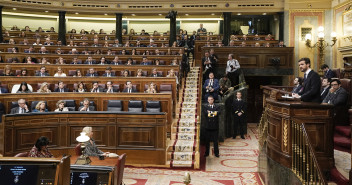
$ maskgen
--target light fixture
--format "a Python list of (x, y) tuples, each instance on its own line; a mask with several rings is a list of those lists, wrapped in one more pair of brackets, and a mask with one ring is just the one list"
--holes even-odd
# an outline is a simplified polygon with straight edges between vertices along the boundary
[(80, 13), (76, 12), (75, 15), (76, 13), (76, 15)]
[(187, 185), (189, 185), (191, 182), (191, 178), (189, 172), (185, 172), (184, 179), (183, 183)]
[(262, 13), (262, 15), (267, 15), (267, 13)]
[(332, 43), (330, 44), (324, 40), (326, 39), (325, 38), (324, 27), (320, 26), (319, 28), (318, 26), (318, 40), (313, 46), (312, 43), (312, 35), (310, 34), (306, 34), (305, 38), (306, 42), (306, 46), (310, 48), (317, 48), (319, 52), (319, 55), (320, 59), (318, 65), (319, 66), (320, 66), (326, 63), (324, 61), (325, 50), (328, 46), (332, 47), (335, 45), (337, 40), (337, 36), (336, 32), (331, 32)]
[(189, 16), (189, 14), (185, 14), (185, 16)]
[(17, 8), (13, 8), (13, 10), (17, 10)]
[(107, 16), (109, 14), (106, 13), (103, 15)]
[(47, 13), (50, 12), (46, 10), (45, 12)]
[(212, 13), (210, 14), (214, 16), (215, 14), (216, 13)]
[(157, 14), (160, 16), (162, 16), (162, 14)]
[(90, 139), (86, 134), (85, 132), (81, 132), (80, 134), (81, 135), (77, 137), (76, 140), (77, 141), (80, 143), (81, 147), (82, 155), (78, 158), (77, 159), (75, 163), (75, 164), (82, 165), (86, 165), (90, 163), (91, 161), (89, 157), (87, 155), (86, 157), (85, 150), (85, 142), (88, 142)]
[(137, 16), (135, 14), (131, 14), (133, 16)]
[(237, 13), (237, 15), (243, 15), (241, 13)]

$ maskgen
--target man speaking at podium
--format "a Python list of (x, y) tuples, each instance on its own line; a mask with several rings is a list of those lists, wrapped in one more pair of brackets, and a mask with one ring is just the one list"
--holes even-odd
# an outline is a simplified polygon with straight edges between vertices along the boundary
[(298, 62), (299, 68), (301, 72), (304, 72), (303, 89), (302, 91), (297, 94), (295, 93), (292, 94), (293, 97), (298, 98), (305, 102), (315, 102), (320, 103), (320, 91), (321, 83), (319, 75), (314, 71), (310, 68), (310, 59), (308, 58), (301, 58)]

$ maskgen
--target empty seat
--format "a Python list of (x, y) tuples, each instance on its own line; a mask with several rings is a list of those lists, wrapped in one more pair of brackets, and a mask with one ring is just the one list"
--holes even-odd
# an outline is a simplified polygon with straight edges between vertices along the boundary
[(159, 92), (162, 93), (172, 93), (172, 84), (160, 84)]
[(63, 100), (65, 103), (65, 107), (67, 107), (69, 111), (75, 111), (75, 100)]
[(129, 100), (128, 107), (128, 111), (131, 112), (143, 112), (143, 105), (142, 101), (138, 100)]
[(160, 101), (147, 101), (146, 104), (146, 112), (161, 112), (161, 108)]
[(107, 111), (122, 111), (122, 101), (120, 100), (108, 100), (107, 109)]

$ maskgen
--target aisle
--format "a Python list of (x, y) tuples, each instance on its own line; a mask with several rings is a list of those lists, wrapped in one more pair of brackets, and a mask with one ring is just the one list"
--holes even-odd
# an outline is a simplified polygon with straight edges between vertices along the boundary
[[(213, 153), (206, 159), (205, 170), (187, 170), (191, 175), (191, 184), (194, 185), (261, 185), (257, 171), (258, 171), (258, 141), (256, 124), (249, 124), (248, 129), (248, 134), (245, 140), (239, 138), (235, 139), (230, 138), (225, 140), (226, 141), (220, 144), (220, 158), (216, 158)], [(183, 178), (186, 171), (184, 170), (175, 170), (155, 168), (125, 168), (124, 181), (126, 185), (182, 185)]]

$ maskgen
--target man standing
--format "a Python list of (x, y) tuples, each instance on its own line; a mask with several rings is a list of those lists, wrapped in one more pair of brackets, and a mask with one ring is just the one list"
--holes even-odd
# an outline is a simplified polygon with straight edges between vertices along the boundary
[(327, 64), (323, 64), (321, 67), (321, 71), (322, 69), (324, 73), (324, 77), (329, 78), (334, 78), (335, 76), (334, 72), (331, 70), (330, 70), (328, 65)]
[(242, 93), (238, 91), (236, 94), (236, 98), (233, 103), (234, 119), (234, 130), (233, 139), (235, 139), (238, 133), (238, 128), (239, 130), (239, 132), (242, 139), (245, 139), (244, 134), (245, 127), (246, 125), (245, 121), (246, 107), (246, 101), (245, 103), (242, 99)]
[(209, 79), (206, 80), (203, 86), (203, 89), (206, 91), (204, 95), (204, 99), (207, 100), (208, 98), (208, 96), (212, 96), (215, 99), (219, 98), (218, 97), (218, 92), (220, 87), (219, 84), (218, 79), (214, 79), (214, 75), (211, 71), (211, 73), (209, 73)]
[(213, 142), (214, 144), (214, 152), (216, 157), (219, 157), (218, 138), (219, 123), (218, 121), (219, 109), (220, 111), (219, 107), (214, 104), (214, 98), (211, 96), (209, 96), (208, 99), (208, 104), (201, 110), (203, 110), (203, 114), (206, 115), (205, 127), (206, 143), (206, 150), (204, 156), (205, 157), (209, 156), (210, 146), (210, 142)]
[(292, 96), (296, 98), (300, 98), (302, 101), (307, 102), (315, 102), (320, 103), (320, 95), (321, 81), (319, 75), (314, 71), (310, 68), (310, 59), (308, 58), (301, 58), (298, 63), (300, 71), (304, 72), (303, 89), (303, 90), (298, 93), (293, 93)]
[(197, 34), (200, 35), (206, 35), (207, 33), (207, 32), (206, 28), (203, 28), (203, 24), (200, 24), (200, 28), (197, 30)]
[(203, 71), (204, 77), (203, 75), (203, 80), (207, 80), (205, 79), (210, 75), (208, 74), (215, 71), (215, 65), (216, 61), (211, 58), (210, 55), (209, 51), (206, 51), (203, 58), (202, 57)]
[(239, 62), (235, 59), (233, 59), (233, 54), (229, 54), (228, 57), (227, 65), (226, 69), (226, 73), (231, 82), (231, 86), (233, 86), (238, 85), (239, 81), (239, 70), (240, 66)]

